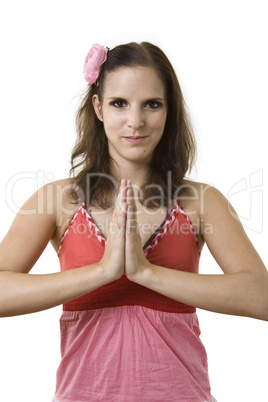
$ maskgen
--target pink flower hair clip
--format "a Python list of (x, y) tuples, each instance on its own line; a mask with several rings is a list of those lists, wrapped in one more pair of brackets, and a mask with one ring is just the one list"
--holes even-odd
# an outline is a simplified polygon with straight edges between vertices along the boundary
[(99, 85), (99, 83), (98, 78), (100, 73), (101, 65), (106, 61), (107, 57), (108, 48), (102, 46), (98, 44), (94, 44), (91, 48), (86, 57), (84, 65), (84, 71), (83, 69), (85, 79), (88, 83), (88, 85), (92, 85), (93, 84)]

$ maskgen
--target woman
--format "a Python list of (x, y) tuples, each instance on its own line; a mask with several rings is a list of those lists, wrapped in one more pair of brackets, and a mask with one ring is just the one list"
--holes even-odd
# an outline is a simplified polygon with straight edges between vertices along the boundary
[[(72, 154), (72, 178), (46, 185), (29, 199), (15, 219), (0, 248), (1, 285), (0, 294), (0, 315), (7, 316), (30, 313), (63, 304), (61, 323), (62, 359), (58, 370), (55, 401), (192, 401), (197, 402), (212, 401), (208, 373), (206, 352), (199, 338), (200, 332), (195, 307), (216, 312), (268, 320), (268, 275), (265, 267), (247, 237), (235, 213), (226, 200), (216, 189), (204, 184), (185, 180), (186, 173), (193, 163), (195, 145), (179, 84), (171, 64), (160, 49), (148, 42), (122, 45), (110, 50), (95, 44), (86, 58), (84, 71), (89, 87), (77, 115), (78, 139)], [(59, 255), (61, 273), (38, 276), (22, 275), (29, 272), (50, 240)], [(225, 275), (197, 275), (200, 254), (205, 241)]]

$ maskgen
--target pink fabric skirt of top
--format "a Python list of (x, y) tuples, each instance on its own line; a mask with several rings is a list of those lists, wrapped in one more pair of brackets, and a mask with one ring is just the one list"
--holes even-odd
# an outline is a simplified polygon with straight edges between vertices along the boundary
[(207, 368), (207, 359), (204, 347), (199, 337), (200, 331), (196, 314), (180, 314), (161, 312), (138, 306), (123, 306), (119, 307), (80, 312), (64, 311), (61, 320), (62, 342), (61, 346), (62, 358), (57, 374), (57, 384), (54, 402), (102, 401), (109, 402), (163, 401), (186, 402), (215, 402), (211, 397)]
[[(209, 402), (217, 402), (217, 400), (213, 397), (212, 396)], [(61, 402), (59, 401), (54, 397), (52, 401), (53, 402)], [(137, 401), (132, 401), (135, 402)], [(208, 401), (203, 401), (206, 402)], [(174, 402), (176, 402), (175, 400)]]
[(195, 402), (208, 402), (211, 398), (206, 351), (200, 339), (200, 329), (196, 314), (182, 314), (162, 312), (139, 306), (122, 306), (86, 311), (63, 311), (61, 318), (61, 360), (57, 373), (57, 380), (55, 397), (60, 402), (102, 401), (109, 402), (154, 402), (158, 401)]

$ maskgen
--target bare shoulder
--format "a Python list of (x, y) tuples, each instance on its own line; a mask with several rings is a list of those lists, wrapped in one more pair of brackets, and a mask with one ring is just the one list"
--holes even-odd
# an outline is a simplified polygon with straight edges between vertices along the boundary
[[(21, 213), (26, 214), (28, 210), (36, 211), (36, 214), (47, 216), (51, 216), (55, 221), (55, 226), (62, 226), (65, 215), (70, 215), (74, 214), (77, 207), (77, 205), (71, 197), (72, 182), (70, 178), (54, 181), (47, 184), (42, 187), (34, 194), (26, 202), (21, 209)], [(34, 207), (34, 209), (30, 208)]]
[(182, 181), (179, 192), (182, 196), (188, 198), (192, 200), (200, 201), (200, 197), (202, 197), (208, 190), (211, 191), (217, 191), (216, 188), (207, 183), (194, 181), (186, 179)]
[[(185, 207), (188, 214), (197, 220), (200, 238), (203, 243), (206, 243), (211, 253), (225, 274), (243, 271), (256, 271), (263, 272), (267, 270), (248, 237), (241, 223), (238, 215), (228, 199), (216, 188), (208, 184), (189, 181), (185, 181), (185, 191), (181, 194), (185, 196)], [(182, 206), (184, 201), (182, 196)]]
[(198, 237), (200, 248), (202, 248), (205, 242), (204, 235), (204, 208), (206, 193), (214, 191), (214, 187), (210, 186), (209, 184), (187, 180), (183, 180), (178, 192), (178, 199), (183, 208), (189, 217), (194, 227)]
[(63, 228), (68, 217), (72, 214), (77, 205), (72, 205), (68, 198), (68, 188), (70, 188), (70, 182), (68, 179), (54, 182), (45, 185), (39, 189), (25, 202), (16, 215), (7, 233), (0, 244), (0, 270), (7, 270), (21, 272), (28, 272), (40, 256), (50, 240), (54, 239)]
[(187, 213), (195, 228), (199, 239), (200, 246), (202, 247), (205, 243), (210, 244), (215, 238), (216, 228), (226, 229), (228, 231), (237, 230), (241, 236), (244, 231), (237, 214), (232, 206), (227, 199), (218, 189), (211, 185), (203, 182), (197, 182), (188, 180), (184, 180), (181, 186), (179, 194), (179, 199), (183, 208)]
[(212, 205), (216, 208), (218, 207), (218, 203), (222, 203), (226, 206), (230, 205), (227, 200), (224, 196), (218, 189), (211, 185), (203, 182), (197, 182), (188, 180), (184, 180), (180, 188), (179, 194), (179, 198), (183, 207), (186, 209), (189, 209), (189, 213), (193, 213), (193, 210), (202, 220), (206, 210), (211, 210)]
[(80, 203), (75, 201), (72, 195), (72, 179), (64, 179), (62, 180), (55, 181), (47, 185), (47, 192), (49, 195), (50, 200), (49, 204), (53, 206), (53, 211), (54, 209), (56, 223), (55, 227), (55, 231), (50, 241), (56, 252), (58, 250), (62, 237), (75, 213), (80, 206)]
[(198, 182), (187, 180), (183, 180), (179, 194), (179, 198), (182, 205), (190, 215), (195, 214), (203, 224), (208, 224), (213, 221), (215, 224), (215, 220), (219, 219), (223, 222), (226, 220), (232, 220), (240, 225), (240, 222), (237, 214), (227, 198), (215, 187), (209, 184), (202, 182)]

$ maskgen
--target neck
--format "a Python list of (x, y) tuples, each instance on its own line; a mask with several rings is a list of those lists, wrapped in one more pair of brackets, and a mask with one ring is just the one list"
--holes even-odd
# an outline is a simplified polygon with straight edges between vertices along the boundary
[(146, 179), (147, 175), (149, 169), (147, 164), (145, 165), (133, 163), (128, 163), (123, 165), (125, 166), (114, 164), (111, 167), (111, 171), (113, 175), (119, 182), (123, 179), (130, 180), (133, 186), (141, 187), (144, 183)]

